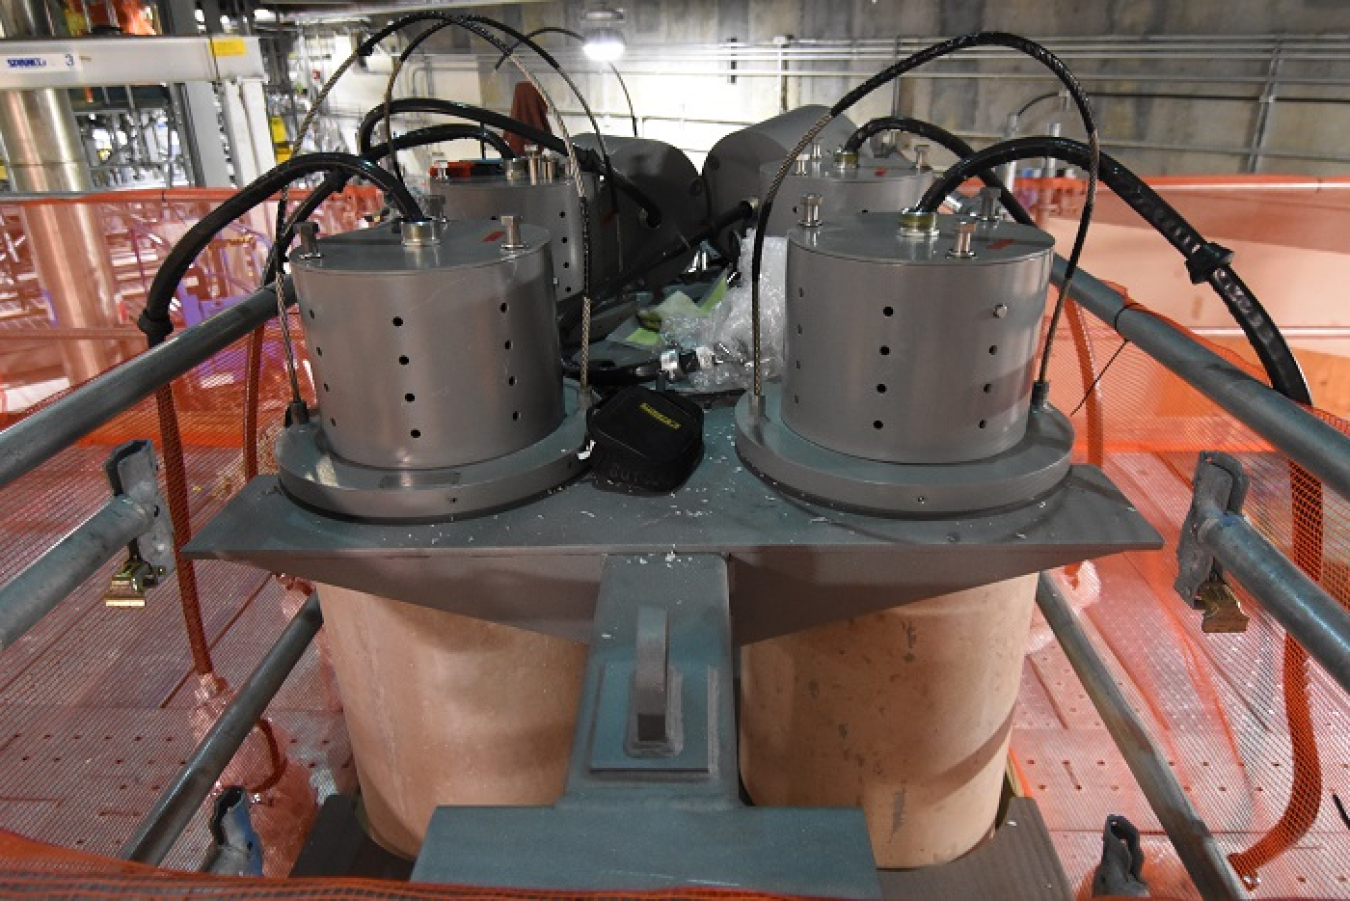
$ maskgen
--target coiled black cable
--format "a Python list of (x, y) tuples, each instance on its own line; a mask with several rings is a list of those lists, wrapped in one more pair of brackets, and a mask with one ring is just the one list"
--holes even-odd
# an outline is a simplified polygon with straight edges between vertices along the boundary
[[(1279, 330), (1252, 292), (1231, 268), (1232, 250), (1205, 239), (1187, 220), (1132, 171), (1104, 152), (1100, 157), (1101, 180), (1172, 245), (1183, 256), (1192, 284), (1208, 283), (1228, 309), (1250, 343), (1275, 390), (1300, 403), (1311, 404), (1310, 390), (1295, 356)], [(1002, 142), (961, 160), (931, 185), (917, 207), (934, 212), (945, 197), (965, 180), (1004, 164), (1030, 158), (1050, 157), (1080, 166), (1086, 165), (1090, 149), (1079, 141), (1053, 137), (1026, 137)]]
[(219, 232), (236, 219), (268, 200), (284, 186), (300, 178), (314, 173), (339, 171), (369, 180), (387, 193), (391, 202), (405, 218), (416, 220), (423, 218), (422, 210), (409, 190), (388, 172), (368, 160), (346, 153), (323, 152), (303, 155), (281, 164), (243, 188), (201, 219), (179, 239), (160, 267), (148, 290), (146, 304), (138, 319), (138, 325), (152, 347), (162, 343), (173, 331), (169, 308), (179, 283), (199, 254)]
[[(975, 152), (974, 148), (959, 137), (932, 123), (922, 120), (905, 117), (888, 117), (874, 118), (860, 127), (847, 139), (842, 148), (844, 152), (857, 153), (863, 144), (874, 135), (887, 131), (898, 131), (917, 135), (940, 145), (961, 159), (972, 156)], [(998, 177), (988, 168), (977, 175), (985, 185), (999, 189), (1001, 203), (1015, 221), (1028, 225), (1034, 225), (1034, 220)]]

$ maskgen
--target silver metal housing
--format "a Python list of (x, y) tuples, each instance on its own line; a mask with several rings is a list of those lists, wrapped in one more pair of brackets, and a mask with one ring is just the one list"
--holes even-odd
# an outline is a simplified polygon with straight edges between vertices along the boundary
[(902, 235), (895, 214), (868, 214), (789, 232), (786, 313), (786, 356), (782, 395), (782, 422), (805, 439), (841, 454), (891, 463), (942, 464), (981, 460), (1016, 446), (1026, 432), (1032, 370), (1052, 260), (1053, 239), (1041, 231), (1009, 222), (978, 223), (973, 237), (971, 258), (952, 258), (957, 217), (940, 216), (937, 236)]
[(438, 244), (404, 247), (395, 225), (321, 240), (318, 256), (298, 256), (293, 262), (294, 279), (316, 381), (325, 444), (340, 458), (366, 466), (400, 471), (473, 464), (519, 451), (554, 431), (563, 419), (562, 378), (552, 292), (548, 234), (541, 227), (521, 226), (526, 249), (509, 251), (502, 249), (503, 230), (497, 222), (448, 222)]
[[(444, 198), (446, 216), (459, 220), (497, 220), (503, 215), (517, 215), (523, 223), (546, 229), (549, 233), (553, 276), (556, 281), (556, 300), (561, 301), (580, 294), (583, 288), (583, 250), (581, 206), (574, 179), (563, 177), (532, 184), (529, 179), (512, 179), (502, 175), (459, 178), (433, 178), (430, 182), (431, 194)], [(602, 225), (613, 218), (609, 198), (600, 196), (596, 177), (584, 173), (585, 187), (590, 203), (590, 233), (592, 240), (592, 279), (596, 284), (618, 273), (614, 228)]]
[[(759, 168), (767, 163), (781, 163), (810, 128), (829, 111), (825, 106), (807, 105), (724, 136), (713, 146), (705, 160), (702, 176), (708, 190), (709, 210), (713, 217), (725, 212), (743, 200), (760, 196)], [(857, 128), (846, 116), (839, 116), (826, 126), (817, 139), (828, 154), (847, 141)], [(731, 252), (729, 240), (731, 228), (714, 237), (714, 244), (723, 255)]]
[[(801, 162), (801, 171), (790, 171), (779, 190), (766, 230), (766, 236), (780, 236), (799, 223), (801, 197), (810, 194), (820, 195), (820, 218), (826, 223), (869, 212), (898, 212), (916, 204), (932, 181), (932, 170), (919, 168), (908, 161), (899, 158), (882, 160), (865, 159), (857, 166), (840, 166), (829, 160)], [(782, 161), (764, 163), (759, 170), (759, 196), (765, 196)]]

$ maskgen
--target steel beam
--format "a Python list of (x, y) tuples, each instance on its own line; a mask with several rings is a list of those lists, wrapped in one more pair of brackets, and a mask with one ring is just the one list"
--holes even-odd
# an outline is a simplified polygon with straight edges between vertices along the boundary
[[(276, 316), (276, 294), (269, 285), (195, 327), (87, 383), (60, 400), (0, 432), (0, 488), (37, 467), (131, 406)], [(288, 290), (288, 302), (294, 302)]]
[(9, 647), (43, 617), (63, 601), (119, 550), (149, 529), (155, 521), (155, 510), (124, 495), (114, 498), (13, 579), (0, 588), (0, 650)]
[[(1070, 297), (1280, 450), (1346, 499), (1350, 497), (1350, 438), (1208, 349), (1145, 308), (1128, 306), (1125, 297), (1084, 271), (1076, 273)], [(1056, 284), (1063, 283), (1064, 261), (1057, 257), (1052, 278)]]
[(1196, 508), (1195, 534), (1201, 544), (1211, 550), (1224, 567), (1290, 635), (1294, 637), (1346, 692), (1350, 694), (1350, 612), (1323, 591), (1319, 586), (1254, 528), (1244, 516), (1226, 511), (1211, 502), (1199, 501)]

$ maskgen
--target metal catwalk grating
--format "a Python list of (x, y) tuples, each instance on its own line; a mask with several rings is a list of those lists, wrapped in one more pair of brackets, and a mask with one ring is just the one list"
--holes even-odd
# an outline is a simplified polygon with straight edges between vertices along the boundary
[[(1250, 629), (1241, 635), (1203, 635), (1198, 616), (1173, 593), (1175, 527), (1184, 515), (1190, 488), (1163, 455), (1116, 455), (1108, 471), (1169, 541), (1164, 551), (1119, 556), (1087, 564), (1061, 582), (1090, 635), (1226, 854), (1245, 850), (1275, 825), (1283, 811), (1291, 788), (1290, 744), (1280, 684), (1281, 631), (1253, 606)], [(1091, 875), (1101, 854), (1101, 831), (1107, 814), (1123, 814), (1144, 832), (1149, 862), (1144, 874), (1155, 896), (1189, 898), (1197, 896), (1130, 771), (1086, 699), (1068, 663), (1039, 617), (1033, 627), (1012, 751), (1030, 794), (1036, 798), (1079, 898), (1091, 897)], [(1261, 885), (1254, 897), (1344, 897), (1350, 884), (1350, 830), (1341, 820), (1329, 795), (1350, 790), (1350, 704), (1314, 667), (1312, 706), (1325, 790), (1314, 826), (1288, 853), (1261, 868)]]

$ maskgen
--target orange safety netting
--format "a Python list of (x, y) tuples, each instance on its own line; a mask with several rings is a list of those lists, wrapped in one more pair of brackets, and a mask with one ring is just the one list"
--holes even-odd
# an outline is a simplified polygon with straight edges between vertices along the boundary
[[(1090, 315), (1071, 313), (1055, 342), (1051, 399), (1075, 421), (1078, 458), (1099, 463), (1168, 541), (1163, 551), (1116, 556), (1064, 569), (1057, 575), (1086, 627), (1226, 854), (1241, 854), (1260, 844), (1279, 853), (1250, 867), (1262, 877), (1257, 896), (1338, 897), (1350, 892), (1350, 831), (1332, 798), (1350, 794), (1350, 699), (1238, 588), (1252, 622), (1242, 635), (1203, 635), (1198, 614), (1174, 594), (1176, 534), (1192, 498), (1190, 482), (1200, 450), (1219, 450), (1238, 455), (1252, 480), (1245, 513), (1270, 540), (1310, 571), (1333, 598), (1350, 601), (1350, 510), (1346, 499), (1306, 484), (1282, 454)], [(113, 855), (200, 736), (211, 689), (185, 636), (176, 583), (157, 589), (145, 611), (110, 611), (100, 603), (107, 572), (93, 578), (0, 659), (0, 828), (96, 855)], [(1143, 829), (1154, 896), (1196, 896), (1165, 837), (1046, 626), (1038, 618), (1029, 648), (1012, 745), (1014, 763), (1041, 809), (1071, 880), (1086, 898), (1106, 813), (1123, 813)], [(249, 374), (258, 366), (258, 468), (265, 472), (288, 392), (275, 324), (255, 342), (240, 341), (176, 382), (173, 388), (184, 446), (185, 504), (194, 525), (208, 520), (246, 480), (253, 429), (244, 427)], [(86, 890), (89, 897), (208, 892), (235, 897), (433, 897), (453, 890), (360, 882), (259, 883), (144, 871), (0, 834), (0, 891), (36, 894)], [(121, 440), (150, 437), (163, 448), (153, 401), (146, 400), (1, 493), (0, 580), (7, 579), (107, 499), (101, 460)], [(210, 560), (195, 565), (203, 641), (218, 677), (237, 686), (273, 641), (303, 595), (248, 567)], [(317, 797), (355, 788), (351, 757), (321, 637), (267, 713), (290, 766)], [(60, 348), (75, 341), (109, 341), (105, 332), (84, 339), (34, 319), (33, 272), (17, 251), (0, 277), (0, 352), (6, 388), (42, 379), (61, 366)], [(225, 298), (257, 276), (255, 247), (228, 242), (197, 267), (188, 287), (208, 300)], [(172, 212), (169, 201), (136, 198), (130, 208), (157, 231), (191, 224), (187, 208)], [(292, 785), (287, 796), (269, 799), (281, 832), (302, 833), (306, 798)], [(165, 864), (194, 870), (205, 852), (201, 813)], [(1306, 358), (1314, 390), (1344, 380), (1343, 357), (1317, 351)], [(279, 768), (266, 737), (255, 735), (235, 763), (266, 777)], [(118, 271), (139, 271), (136, 252), (152, 262), (151, 241), (118, 243)], [(1215, 334), (1209, 346), (1259, 375), (1231, 335)], [(1115, 278), (1145, 303), (1129, 276), (1093, 259), (1091, 241), (1085, 268)], [(1157, 258), (1132, 267), (1180, 267), (1160, 238)], [(299, 321), (294, 319), (303, 389), (310, 393)], [(5, 336), (8, 309), (27, 331), (22, 340)], [(1279, 290), (1248, 281), (1275, 311)], [(104, 211), (105, 221), (126, 224), (132, 213)], [(1347, 424), (1331, 412), (1313, 411), (1344, 432)], [(492, 892), (493, 897), (549, 897), (540, 893)], [(731, 897), (712, 891), (680, 896)], [(343, 215), (354, 224), (360, 206)]]

